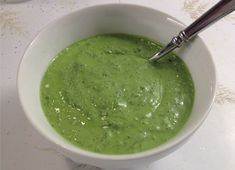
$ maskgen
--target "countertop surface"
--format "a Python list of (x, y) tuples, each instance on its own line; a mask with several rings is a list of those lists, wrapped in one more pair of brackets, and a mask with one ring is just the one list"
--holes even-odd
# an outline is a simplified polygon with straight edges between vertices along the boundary
[[(24, 52), (27, 46), (41, 29), (50, 22), (59, 17), (76, 10), (97, 4), (114, 3), (124, 3), (139, 4), (152, 7), (165, 12), (177, 18), (187, 25), (193, 21), (217, 1), (213, 0), (176, 0), (178, 1), (166, 0), (162, 1), (158, 0), (102, 0), (98, 1), (94, 0), (32, 0), (19, 3), (5, 3), (12, 0), (0, 0), (0, 87), (0, 112), (1, 116), (0, 141), (1, 145), (0, 166), (0, 170), (87, 170), (96, 170), (100, 168), (93, 167), (86, 165), (78, 165), (51, 148), (51, 144), (40, 135), (38, 133), (27, 120), (23, 112), (18, 99), (16, 84), (17, 69)], [(214, 59), (217, 70), (217, 91), (215, 101), (209, 115), (204, 123), (185, 145), (176, 151), (160, 160), (153, 163), (146, 169), (153, 170), (196, 170), (200, 169), (205, 170), (235, 170), (235, 67), (235, 11), (229, 15), (206, 30), (200, 35), (205, 41)]]

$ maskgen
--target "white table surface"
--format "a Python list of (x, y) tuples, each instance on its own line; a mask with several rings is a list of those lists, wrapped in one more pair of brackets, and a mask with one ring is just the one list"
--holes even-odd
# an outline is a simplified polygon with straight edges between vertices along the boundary
[[(26, 47), (37, 33), (47, 24), (53, 20), (72, 11), (89, 6), (102, 3), (132, 3), (150, 6), (174, 16), (186, 24), (190, 23), (213, 4), (218, 1), (214, 0), (167, 0), (99, 0), (34, 0), (10, 4), (4, 2), (4, 0), (0, 0), (0, 75), (0, 113), (1, 117), (0, 140), (1, 145), (0, 166), (0, 170), (92, 170), (99, 169), (85, 165), (78, 165), (51, 148), (50, 143), (37, 133), (29, 123), (24, 114), (18, 100), (16, 85), (16, 78), (18, 65)], [(235, 50), (235, 12), (215, 24), (214, 26), (204, 31), (201, 35), (206, 42), (211, 53), (212, 53), (217, 69), (217, 83), (218, 81), (216, 100), (208, 117), (201, 127), (189, 141), (182, 147), (173, 153), (149, 166), (148, 170), (211, 170), (235, 170)]]

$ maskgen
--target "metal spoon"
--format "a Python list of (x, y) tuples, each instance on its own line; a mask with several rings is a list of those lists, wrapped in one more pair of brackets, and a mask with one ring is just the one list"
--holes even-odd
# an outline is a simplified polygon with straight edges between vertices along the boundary
[(178, 36), (174, 37), (173, 38), (170, 43), (169, 43), (163, 48), (158, 52), (157, 52), (148, 60), (152, 61), (155, 61), (161, 58), (166, 54), (178, 47), (180, 47), (183, 43), (188, 41), (193, 37), (195, 36), (201, 31), (212, 24), (235, 10), (235, 0), (221, 0), (195, 21), (190, 25), (188, 27), (181, 31), (180, 32)]

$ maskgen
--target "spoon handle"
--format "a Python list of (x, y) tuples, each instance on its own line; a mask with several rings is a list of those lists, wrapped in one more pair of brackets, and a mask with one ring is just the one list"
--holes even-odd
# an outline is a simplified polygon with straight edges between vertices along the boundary
[(186, 42), (196, 35), (204, 29), (209, 26), (223, 17), (227, 15), (235, 10), (235, 0), (221, 0), (195, 21), (190, 25), (182, 31), (180, 32), (178, 36), (174, 37), (173, 38), (169, 44), (168, 44), (158, 52), (153, 55), (149, 60), (152, 61), (156, 60), (160, 58), (164, 55), (168, 53), (176, 48), (181, 46), (184, 42)]
[(208, 26), (212, 24), (230, 13), (235, 10), (235, 0), (221, 0), (215, 5), (211, 8), (205, 13), (190, 25), (184, 30), (184, 33), (187, 37), (189, 39), (195, 36), (196, 35)]

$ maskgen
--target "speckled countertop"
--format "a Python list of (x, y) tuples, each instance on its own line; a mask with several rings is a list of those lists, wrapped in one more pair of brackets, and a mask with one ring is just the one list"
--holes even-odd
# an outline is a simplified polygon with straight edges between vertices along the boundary
[[(102, 3), (132, 3), (150, 6), (174, 16), (187, 25), (197, 18), (201, 14), (217, 1), (213, 0), (166, 0), (162, 1), (158, 0), (102, 0), (98, 1), (94, 0), (36, 0), (26, 1), (22, 3), (15, 3), (7, 4), (4, 0), (0, 0), (0, 87), (0, 112), (1, 116), (0, 141), (1, 145), (0, 166), (0, 170), (93, 170), (98, 168), (92, 167), (85, 165), (77, 165), (59, 153), (52, 149), (49, 143), (33, 129), (24, 115), (17, 98), (16, 79), (18, 65), (26, 47), (37, 33), (47, 24), (54, 19), (78, 9)], [(218, 22), (212, 27), (208, 29), (201, 34), (214, 58), (217, 69), (218, 77), (217, 76), (218, 83), (216, 99), (209, 116), (201, 127), (189, 141), (182, 147), (168, 156), (150, 165), (149, 170), (196, 170), (200, 169), (207, 170), (235, 170), (235, 62), (235, 12), (234, 12)]]

